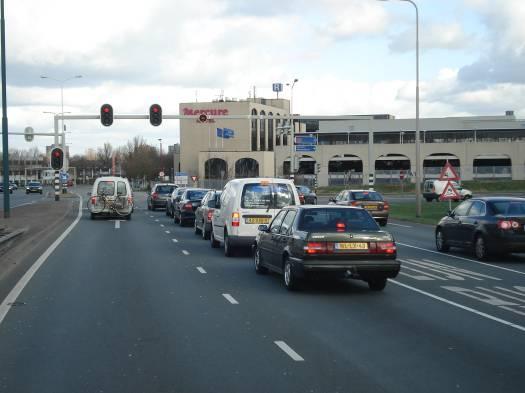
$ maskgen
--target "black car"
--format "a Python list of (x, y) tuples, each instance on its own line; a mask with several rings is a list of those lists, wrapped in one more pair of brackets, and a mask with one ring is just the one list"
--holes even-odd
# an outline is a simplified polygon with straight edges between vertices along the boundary
[(186, 187), (179, 187), (174, 190), (171, 195), (167, 198), (166, 211), (166, 215), (173, 218), (174, 216), (174, 212), (175, 208), (174, 207), (180, 200), (180, 198), (186, 189)]
[(336, 206), (303, 206), (287, 206), (277, 214), (269, 226), (261, 225), (254, 246), (254, 263), (256, 273), (261, 274), (271, 270), (284, 275), (284, 285), (289, 289), (297, 288), (300, 279), (315, 276), (354, 278), (365, 280), (372, 290), (381, 290), (385, 288), (388, 278), (396, 277), (400, 269), (400, 264), (396, 259), (397, 254), (395, 240), (391, 234), (381, 230), (368, 211), (360, 208)]
[(210, 189), (191, 188), (187, 188), (182, 194), (179, 201), (173, 204), (174, 223), (178, 223), (183, 227), (186, 223), (193, 224), (195, 217), (195, 210), (201, 205), (201, 201), (209, 190)]
[(448, 252), (451, 247), (457, 247), (473, 249), (475, 257), (481, 260), (486, 259), (489, 255), (498, 253), (503, 254), (525, 252), (525, 198), (496, 197), (473, 198), (463, 202), (447, 215), (441, 219), (435, 230), (435, 238), (437, 251)]
[(168, 199), (171, 195), (173, 191), (178, 187), (174, 184), (160, 183), (162, 184), (155, 184), (152, 189), (150, 194), (148, 194), (147, 201), (147, 206), (148, 210), (154, 210), (157, 208), (166, 208)]
[(316, 205), (317, 203), (317, 198), (316, 193), (309, 188), (309, 187), (303, 185), (299, 185), (297, 186), (296, 186), (299, 196), (300, 200), (302, 204), (311, 204)]
[(43, 188), (41, 183), (36, 181), (30, 181), (26, 187), (26, 194), (33, 193), (38, 193), (42, 194), (43, 192)]

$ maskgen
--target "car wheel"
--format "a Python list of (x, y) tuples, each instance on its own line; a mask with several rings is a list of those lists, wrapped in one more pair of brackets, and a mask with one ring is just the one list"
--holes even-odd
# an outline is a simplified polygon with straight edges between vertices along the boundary
[(315, 205), (317, 205), (317, 198), (314, 198), (313, 203)]
[(147, 206), (147, 210), (151, 210), (151, 206), (148, 202)]
[(255, 247), (254, 256), (254, 262), (255, 272), (258, 274), (265, 274), (268, 272), (268, 268), (264, 267), (262, 263), (262, 257), (260, 253), (259, 249), (256, 245)]
[(387, 220), (380, 220), (379, 223), (380, 227), (381, 225), (382, 227), (387, 225)]
[(232, 257), (234, 253), (233, 247), (231, 246), (228, 234), (226, 231), (224, 234), (224, 255), (227, 257)]
[(169, 211), (167, 207), (166, 207), (165, 211), (165, 215), (168, 216), (169, 216)]
[(125, 220), (129, 220), (127, 221), (131, 220), (132, 216), (133, 215), (129, 214), (125, 216)]
[(174, 223), (176, 224), (180, 223), (180, 220), (175, 213), (173, 213)]
[(425, 198), (427, 202), (432, 202), (433, 200), (433, 198)]
[(488, 253), (486, 241), (483, 235), (478, 235), (476, 238), (474, 247), (474, 251), (475, 257), (479, 260), (486, 260), (489, 254)]
[(368, 285), (370, 290), (377, 291), (383, 291), (386, 286), (387, 282), (387, 278), (385, 277), (381, 277), (379, 278), (372, 278), (368, 280)]
[(445, 236), (442, 230), (439, 228), (436, 232), (435, 237), (436, 249), (441, 252), (448, 252), (450, 248), (451, 247), (447, 244)]
[(211, 231), (210, 234), (210, 242), (211, 248), (218, 248), (220, 246), (220, 242), (215, 239), (213, 231)]
[(286, 257), (284, 261), (283, 272), (283, 279), (285, 287), (290, 291), (297, 290), (299, 286), (299, 281), (295, 274), (294, 273), (292, 267), (292, 265), (288, 258)]
[(194, 223), (194, 234), (196, 235), (201, 234), (202, 230), (198, 228), (197, 224), (197, 220), (195, 218)]
[(206, 225), (203, 221), (203, 224), (201, 232), (202, 237), (204, 240), (208, 240), (210, 236), (210, 232), (206, 230)]
[(90, 218), (91, 220), (95, 220), (96, 218), (96, 214), (94, 213), (90, 213)]
[(179, 225), (182, 227), (184, 227), (186, 223), (184, 219), (183, 220), (182, 216), (180, 216), (179, 221)]

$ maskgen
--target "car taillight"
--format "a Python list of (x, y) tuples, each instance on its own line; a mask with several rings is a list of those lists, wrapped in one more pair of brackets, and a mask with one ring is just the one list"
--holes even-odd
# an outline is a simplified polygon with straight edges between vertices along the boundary
[(210, 221), (211, 221), (213, 214), (214, 209), (213, 211), (213, 209), (209, 209), (207, 215), (207, 220)]
[(95, 205), (97, 201), (97, 197), (96, 196), (92, 196), (91, 199), (91, 204)]
[(158, 198), (158, 194), (154, 192), (154, 193), (151, 194), (152, 199), (155, 200)]
[(133, 200), (134, 199), (130, 196), (128, 196), (127, 200), (128, 204), (132, 204)]
[(193, 210), (193, 206), (192, 203), (186, 203), (183, 205), (183, 209), (188, 210)]
[(370, 243), (370, 252), (372, 253), (387, 254), (394, 254), (396, 251), (396, 246), (394, 242), (378, 242), (374, 243)]
[(231, 225), (234, 227), (238, 227), (240, 224), (240, 214), (237, 212), (233, 212), (232, 215), (232, 220)]
[(304, 248), (305, 253), (310, 254), (319, 254), (326, 253), (327, 249), (326, 242), (308, 242)]
[(350, 205), (351, 203), (351, 206), (357, 206), (357, 201), (351, 201)]
[(345, 232), (346, 228), (346, 226), (344, 222), (337, 222), (336, 225), (336, 231), (339, 232)]
[(305, 204), (305, 199), (304, 195), (300, 194), (299, 195), (300, 204)]
[(516, 221), (512, 220), (499, 220), (497, 224), (498, 228), (503, 230), (518, 229), (520, 228), (520, 223)]
[(388, 202), (384, 202), (383, 207), (384, 210), (389, 210), (389, 204)]

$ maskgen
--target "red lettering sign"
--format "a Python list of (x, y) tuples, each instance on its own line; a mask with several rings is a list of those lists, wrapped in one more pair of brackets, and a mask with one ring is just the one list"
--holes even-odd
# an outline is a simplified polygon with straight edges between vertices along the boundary
[(183, 108), (183, 115), (193, 116), (197, 116), (201, 114), (205, 114), (211, 116), (225, 116), (229, 113), (228, 109), (201, 109)]

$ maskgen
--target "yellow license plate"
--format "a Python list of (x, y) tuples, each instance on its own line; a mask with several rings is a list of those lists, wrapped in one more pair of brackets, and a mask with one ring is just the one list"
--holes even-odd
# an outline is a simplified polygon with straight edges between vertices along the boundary
[(335, 243), (335, 249), (342, 250), (368, 250), (368, 243), (359, 243), (355, 242), (349, 243), (351, 242), (347, 243)]
[(245, 222), (248, 224), (268, 224), (270, 220), (270, 218), (266, 217), (248, 217)]
[(375, 210), (379, 207), (375, 205), (365, 205), (364, 208), (368, 210)]

